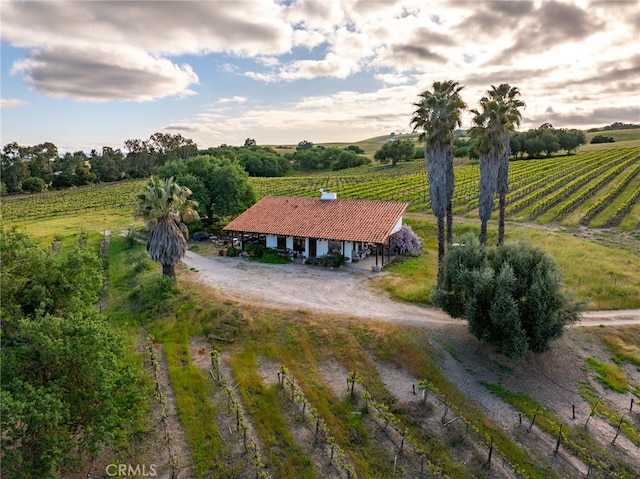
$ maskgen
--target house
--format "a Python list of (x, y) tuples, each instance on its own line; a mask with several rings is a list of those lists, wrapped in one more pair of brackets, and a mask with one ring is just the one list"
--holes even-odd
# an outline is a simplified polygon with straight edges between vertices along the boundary
[(378, 266), (378, 254), (384, 263), (385, 244), (388, 245), (390, 236), (399, 231), (402, 225), (402, 217), (409, 203), (386, 201), (350, 199), (338, 199), (335, 192), (322, 192), (320, 198), (290, 197), (264, 197), (228, 224), (224, 229), (239, 234), (243, 250), (247, 235), (260, 236), (264, 235), (266, 247), (289, 252), (294, 256), (311, 257), (319, 257), (331, 254), (342, 254), (348, 263), (369, 254), (375, 254)]

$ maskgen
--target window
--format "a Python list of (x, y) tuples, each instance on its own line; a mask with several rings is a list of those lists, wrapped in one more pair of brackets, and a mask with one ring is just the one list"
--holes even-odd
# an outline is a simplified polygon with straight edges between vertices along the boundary
[(293, 240), (293, 250), (296, 252), (304, 252), (305, 248), (305, 238), (299, 237), (294, 237)]
[(335, 240), (329, 240), (328, 244), (329, 252), (330, 253), (340, 253), (341, 251), (341, 241)]

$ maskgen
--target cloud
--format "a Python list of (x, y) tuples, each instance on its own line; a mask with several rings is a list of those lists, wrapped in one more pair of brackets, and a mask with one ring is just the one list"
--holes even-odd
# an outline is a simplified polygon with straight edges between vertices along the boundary
[(20, 2), (15, 1), (3, 2), (2, 40), (29, 51), (27, 57), (13, 64), (12, 72), (24, 74), (27, 82), (40, 94), (72, 98), (82, 101), (128, 100), (145, 101), (176, 95), (192, 95), (191, 85), (198, 84), (198, 77), (190, 65), (174, 63), (169, 57), (186, 54), (197, 55), (212, 52), (228, 52), (240, 57), (259, 55), (265, 57), (288, 52), (292, 44), (292, 27), (282, 19), (285, 7), (266, 0), (254, 0), (247, 2), (157, 1), (113, 2), (109, 1), (63, 2), (38, 1)]
[(252, 79), (269, 83), (281, 81), (310, 80), (319, 77), (330, 77), (344, 79), (361, 70), (361, 66), (351, 58), (333, 53), (328, 53), (323, 60), (299, 60), (290, 62), (280, 66), (276, 71), (264, 72), (258, 72), (250, 71), (245, 73), (246, 76)]
[(534, 54), (545, 53), (559, 45), (579, 41), (596, 34), (604, 27), (605, 23), (597, 19), (586, 10), (577, 5), (564, 2), (546, 1), (541, 3), (540, 7), (531, 11), (529, 15), (518, 20), (519, 27), (514, 43), (499, 54), (500, 58), (511, 58), (516, 59), (526, 54)]
[(194, 93), (188, 87), (198, 83), (198, 78), (189, 65), (178, 66), (166, 59), (154, 57), (142, 51), (124, 47), (116, 49), (104, 49), (79, 46), (78, 48), (69, 47), (40, 50), (34, 53), (28, 58), (14, 63), (11, 72), (14, 75), (21, 73), (25, 75), (26, 81), (42, 94), (85, 101), (129, 100), (134, 101), (146, 101), (174, 95), (188, 96)]
[(394, 131), (411, 129), (409, 124), (413, 107), (411, 103), (418, 91), (414, 84), (382, 88), (376, 91), (365, 93), (347, 90), (340, 91), (327, 95), (309, 95), (283, 105), (265, 105), (245, 110), (234, 110), (230, 116), (222, 116), (206, 112), (192, 119), (171, 125), (178, 132), (182, 126), (187, 133), (187, 128), (198, 128), (191, 137), (199, 144), (209, 144), (213, 141), (230, 144), (242, 144), (247, 137), (255, 138), (259, 144), (277, 144), (296, 143), (286, 138), (296, 137), (298, 142), (305, 139), (315, 142), (330, 141), (354, 141)]
[[(10, 53), (22, 55), (10, 68), (17, 80), (25, 80), (36, 93), (88, 102), (118, 101), (137, 102), (201, 93), (203, 102), (182, 102), (180, 113), (169, 113), (168, 130), (190, 132), (199, 143), (242, 141), (249, 135), (270, 144), (294, 135), (314, 141), (366, 137), (407, 128), (417, 94), (437, 80), (455, 80), (466, 86), (462, 95), (472, 109), (490, 86), (506, 82), (519, 88), (528, 107), (523, 114), (523, 128), (549, 121), (560, 127), (577, 126), (593, 113), (599, 122), (612, 114), (629, 115), (640, 102), (640, 60), (637, 50), (637, 1), (618, 2), (577, 0), (491, 1), (358, 0), (142, 1), (2, 1), (2, 42), (17, 48)], [(4, 95), (17, 98), (25, 95), (5, 89)], [(3, 100), (5, 109), (15, 100)]]
[(249, 100), (245, 97), (239, 96), (233, 96), (235, 97), (221, 98), (215, 103), (219, 104), (238, 103), (243, 103)]
[(218, 2), (181, 0), (116, 2), (99, 0), (95, 1), (67, 2), (33, 1), (23, 2), (3, 2), (3, 38), (15, 45), (26, 48), (65, 45), (84, 40), (95, 44), (122, 43), (162, 55), (178, 55), (225, 51), (247, 56), (285, 53), (290, 50), (292, 27), (283, 19), (285, 7), (268, 0), (253, 0), (249, 2)]
[[(527, 1), (489, 1), (485, 2), (459, 2), (457, 5), (461, 14), (461, 20), (453, 26), (456, 33), (464, 38), (488, 38), (504, 35), (505, 30), (512, 32), (517, 30), (521, 22), (525, 21), (527, 17), (532, 11), (534, 6), (533, 2)], [(499, 28), (504, 25), (508, 25), (508, 29)]]
[(9, 99), (1, 98), (0, 101), (0, 109), (5, 109), (16, 108), (22, 106), (24, 106), (28, 104), (28, 102), (18, 99)]
[(636, 83), (640, 80), (640, 55), (636, 55), (627, 59), (623, 59), (614, 62), (606, 61), (596, 65), (596, 69), (589, 75), (581, 75), (575, 78), (570, 78), (564, 83), (573, 85), (588, 84), (609, 85), (613, 83), (622, 82), (626, 81)]
[(397, 45), (393, 46), (389, 54), (391, 56), (395, 57), (397, 61), (396, 63), (405, 64), (417, 64), (421, 62), (430, 61), (442, 63), (446, 63), (446, 58), (426, 47), (418, 45), (408, 44), (403, 45)]
[(604, 107), (580, 111), (574, 111), (556, 112), (553, 107), (549, 107), (544, 115), (533, 117), (529, 119), (531, 124), (537, 125), (548, 122), (554, 125), (571, 125), (578, 128), (595, 127), (607, 125), (617, 121), (621, 122), (636, 123), (640, 122), (640, 115), (637, 108), (625, 106), (619, 107)]
[(411, 79), (411, 77), (402, 74), (392, 73), (379, 73), (374, 76), (376, 80), (377, 80), (384, 84), (389, 85), (399, 85), (408, 83)]

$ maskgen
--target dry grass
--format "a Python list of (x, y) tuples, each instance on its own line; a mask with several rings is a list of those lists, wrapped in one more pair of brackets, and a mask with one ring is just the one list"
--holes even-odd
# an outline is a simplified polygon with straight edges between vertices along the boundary
[(623, 330), (608, 330), (605, 332), (597, 332), (602, 340), (612, 352), (612, 359), (619, 364), (626, 361), (640, 367), (640, 326), (638, 327), (630, 327)]

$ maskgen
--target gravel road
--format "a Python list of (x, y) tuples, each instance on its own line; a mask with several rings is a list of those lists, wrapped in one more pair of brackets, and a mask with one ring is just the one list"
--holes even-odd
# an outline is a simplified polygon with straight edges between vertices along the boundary
[[(437, 308), (425, 307), (393, 301), (380, 292), (373, 292), (370, 280), (384, 273), (375, 273), (360, 269), (345, 267), (338, 269), (329, 269), (298, 264), (275, 265), (263, 264), (237, 257), (204, 257), (188, 250), (182, 261), (196, 273), (197, 280), (215, 287), (225, 296), (238, 301), (262, 304), (278, 308), (310, 310), (318, 312), (360, 317), (410, 325), (435, 328), (462, 323), (458, 320), (454, 320)], [(640, 310), (596, 311), (584, 312), (582, 321), (575, 326), (621, 325), (640, 324)]]

